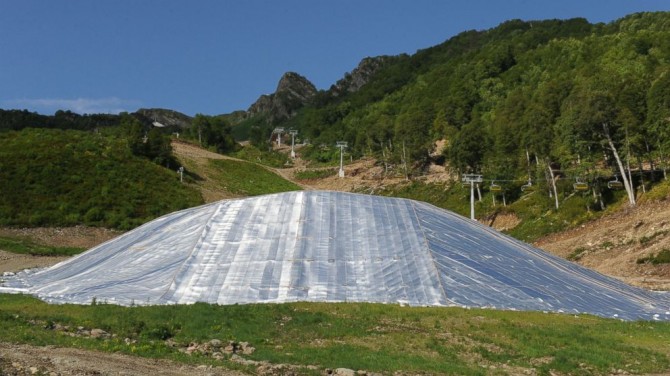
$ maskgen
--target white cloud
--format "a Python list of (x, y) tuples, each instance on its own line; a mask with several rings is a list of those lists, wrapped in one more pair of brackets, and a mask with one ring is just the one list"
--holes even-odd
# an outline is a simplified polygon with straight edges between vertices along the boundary
[(116, 114), (126, 111), (133, 111), (140, 105), (140, 101), (122, 99), (114, 97), (106, 98), (85, 98), (69, 99), (53, 98), (31, 99), (19, 99), (3, 101), (3, 108), (27, 109), (45, 114), (52, 114), (58, 110), (68, 110), (80, 114), (90, 114), (103, 113)]

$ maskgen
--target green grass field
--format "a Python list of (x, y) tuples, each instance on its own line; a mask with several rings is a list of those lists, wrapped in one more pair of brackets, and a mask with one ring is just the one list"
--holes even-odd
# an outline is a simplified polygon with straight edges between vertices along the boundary
[(224, 159), (219, 160), (211, 160), (210, 164), (217, 172), (214, 177), (221, 186), (225, 187), (226, 191), (243, 196), (251, 196), (297, 190), (301, 190), (301, 187), (287, 180), (259, 165), (253, 163)]
[(27, 254), (37, 256), (70, 256), (78, 254), (84, 251), (84, 248), (72, 247), (60, 247), (40, 245), (29, 240), (18, 238), (0, 237), (0, 249), (9, 252), (20, 254)]
[[(519, 374), (533, 370), (541, 375), (558, 374), (599, 375), (621, 370), (631, 374), (661, 373), (670, 371), (670, 323), (648, 322), (624, 322), (587, 316), (456, 308), (416, 308), (364, 303), (306, 303), (222, 306), (202, 304), (152, 307), (123, 307), (101, 304), (88, 306), (68, 305), (49, 305), (31, 297), (18, 295), (0, 295), (0, 339), (10, 342), (75, 347), (171, 359), (183, 362), (229, 366), (229, 360), (214, 360), (203, 355), (189, 356), (166, 344), (165, 339), (184, 347), (191, 342), (203, 343), (213, 339), (247, 341), (257, 349), (248, 359), (296, 365), (317, 366), (316, 374), (339, 367), (390, 374), (401, 371), (411, 374), (450, 374), (454, 375)], [(57, 324), (74, 327), (99, 328), (117, 336), (108, 339), (74, 337), (51, 329)], [(125, 338), (137, 341), (126, 345)]]

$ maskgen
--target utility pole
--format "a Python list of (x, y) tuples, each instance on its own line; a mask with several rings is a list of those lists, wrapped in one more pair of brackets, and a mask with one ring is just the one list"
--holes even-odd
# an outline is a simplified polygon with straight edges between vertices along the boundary
[(343, 150), (348, 147), (347, 146), (347, 142), (345, 141), (337, 141), (336, 146), (340, 148), (340, 167), (338, 175), (341, 178), (345, 177), (344, 176), (343, 161)]
[(294, 145), (295, 137), (298, 133), (298, 131), (293, 129), (289, 129), (289, 133), (291, 136), (291, 151), (290, 155), (293, 159), (296, 157), (294, 149)]
[(180, 182), (184, 183), (183, 182), (183, 177), (184, 167), (182, 166), (177, 170), (180, 176)]
[(281, 145), (281, 137), (285, 130), (283, 127), (278, 127), (273, 130), (274, 135), (275, 134), (278, 134), (277, 143), (277, 144), (280, 149)]
[(474, 192), (475, 184), (483, 182), (482, 175), (476, 174), (464, 174), (462, 178), (463, 182), (470, 185), (470, 205), (471, 203), (470, 218), (475, 221), (475, 216), (474, 201), (475, 203)]

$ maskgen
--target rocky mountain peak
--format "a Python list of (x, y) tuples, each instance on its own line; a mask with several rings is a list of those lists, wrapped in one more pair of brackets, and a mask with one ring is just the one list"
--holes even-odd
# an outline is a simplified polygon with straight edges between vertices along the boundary
[(309, 80), (295, 72), (287, 72), (280, 79), (275, 93), (267, 95), (263, 95), (253, 104), (249, 108), (247, 112), (249, 116), (266, 115), (270, 122), (274, 122), (287, 119), (295, 115), (296, 111), (310, 101), (317, 92), (316, 88)]
[(191, 124), (192, 118), (189, 116), (173, 110), (157, 108), (143, 108), (136, 111), (134, 115), (143, 122), (147, 124), (152, 124), (153, 122), (157, 122), (165, 126), (176, 127), (181, 129), (188, 128)]
[(352, 93), (357, 91), (370, 80), (370, 78), (380, 70), (387, 63), (394, 58), (390, 56), (378, 56), (376, 57), (367, 57), (361, 60), (358, 66), (350, 73), (346, 73), (344, 77), (336, 82), (329, 90), (333, 96), (337, 97), (338, 96), (347, 93)]

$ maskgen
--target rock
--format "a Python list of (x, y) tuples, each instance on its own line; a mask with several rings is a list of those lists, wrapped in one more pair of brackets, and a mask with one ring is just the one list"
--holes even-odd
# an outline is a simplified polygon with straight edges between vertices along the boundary
[(38, 374), (40, 372), (38, 368), (33, 366), (34, 367), (29, 367), (29, 370), (30, 374), (35, 375), (33, 374)]
[(198, 344), (196, 343), (190, 343), (188, 347), (186, 348), (185, 352), (189, 355), (198, 350)]
[(241, 342), (239, 345), (239, 347), (243, 355), (250, 355), (254, 353), (255, 352), (255, 348), (251, 346), (248, 342)]
[(90, 332), (90, 336), (93, 338), (107, 338), (111, 335), (105, 331), (101, 329), (92, 329)]
[(356, 376), (356, 372), (353, 370), (345, 368), (338, 368), (334, 370), (334, 375), (343, 376)]
[(211, 346), (212, 347), (216, 349), (220, 348), (222, 345), (222, 341), (221, 341), (217, 339), (213, 339), (209, 342)]
[(226, 353), (231, 354), (235, 352), (236, 348), (236, 343), (232, 341), (229, 341), (227, 345), (224, 347), (223, 352)]
[(393, 61), (394, 57), (384, 56), (378, 56), (376, 57), (367, 57), (361, 60), (356, 68), (351, 73), (346, 73), (344, 77), (336, 82), (336, 84), (332, 85), (328, 91), (332, 96), (336, 97), (350, 93), (356, 92), (363, 86), (371, 80), (371, 79), (378, 71), (389, 63)]
[(246, 359), (236, 354), (233, 354), (230, 359), (233, 362), (244, 365), (248, 365), (257, 366), (261, 364), (261, 362), (252, 360)]
[(302, 108), (306, 104), (316, 95), (317, 91), (316, 87), (308, 80), (304, 77), (294, 72), (287, 72), (281, 78), (274, 94), (262, 95), (255, 103), (251, 105), (247, 111), (247, 116), (252, 116), (263, 115), (267, 117), (269, 123), (274, 123), (281, 120), (285, 120), (290, 118), (296, 114), (298, 109)]

